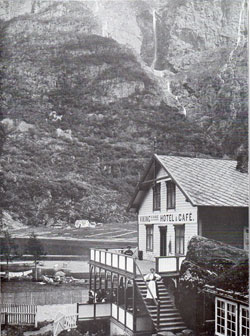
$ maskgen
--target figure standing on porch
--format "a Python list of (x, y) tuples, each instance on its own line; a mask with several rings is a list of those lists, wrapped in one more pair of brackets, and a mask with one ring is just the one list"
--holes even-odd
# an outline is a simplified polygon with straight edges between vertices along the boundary
[(161, 276), (156, 273), (154, 268), (151, 268), (149, 273), (148, 274), (144, 276), (144, 280), (147, 281), (149, 290), (148, 288), (147, 292), (146, 299), (150, 299), (151, 300), (156, 299), (158, 298), (157, 291), (157, 284), (156, 282), (161, 279)]

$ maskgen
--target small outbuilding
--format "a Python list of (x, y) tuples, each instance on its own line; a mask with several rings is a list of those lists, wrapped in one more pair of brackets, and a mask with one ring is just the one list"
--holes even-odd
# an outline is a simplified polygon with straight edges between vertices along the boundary
[(96, 226), (96, 224), (91, 222), (88, 220), (76, 220), (75, 223), (75, 227), (78, 228), (95, 228)]

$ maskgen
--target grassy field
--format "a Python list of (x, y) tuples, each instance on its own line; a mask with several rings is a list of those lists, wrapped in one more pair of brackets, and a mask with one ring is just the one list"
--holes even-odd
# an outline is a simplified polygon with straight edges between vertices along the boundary
[(18, 237), (27, 237), (33, 232), (40, 237), (59, 238), (63, 237), (66, 238), (89, 239), (111, 239), (129, 241), (136, 241), (137, 237), (137, 229), (136, 222), (129, 222), (125, 223), (112, 223), (106, 224), (102, 227), (92, 228), (82, 228), (78, 229), (74, 227), (69, 226), (65, 227), (64, 226), (60, 227), (22, 227), (14, 228), (9, 230), (13, 236)]
[[(74, 227), (20, 227), (9, 230), (11, 234), (15, 239), (18, 245), (20, 250), (24, 253), (28, 238), (33, 231), (42, 242), (47, 254), (51, 256), (55, 255), (68, 256), (81, 256), (83, 260), (88, 260), (90, 248), (126, 248), (128, 244), (134, 247), (137, 245), (137, 230), (135, 222), (129, 222), (125, 224), (119, 223), (121, 224), (106, 224), (105, 226), (96, 228), (82, 228), (78, 229)], [(2, 240), (0, 236), (0, 244)]]
[[(128, 242), (124, 240), (125, 241), (118, 241), (114, 240), (112, 241), (92, 240), (80, 241), (82, 240), (64, 239), (54, 239), (42, 238), (41, 240), (47, 255), (69, 255), (73, 256), (74, 255), (81, 256), (83, 260), (89, 260), (89, 248), (126, 248)], [(25, 247), (29, 238), (15, 238), (16, 243), (21, 251), (25, 251)], [(130, 245), (134, 247), (137, 244), (133, 242), (129, 242)], [(1, 245), (2, 238), (0, 238), (0, 243)]]

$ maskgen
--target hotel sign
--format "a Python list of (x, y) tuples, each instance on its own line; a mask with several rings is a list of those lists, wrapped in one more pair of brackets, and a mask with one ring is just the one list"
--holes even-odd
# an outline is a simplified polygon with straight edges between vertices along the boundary
[(177, 212), (167, 213), (157, 214), (143, 215), (139, 216), (139, 223), (144, 224), (156, 224), (160, 223), (171, 224), (176, 224), (181, 223), (183, 224), (188, 223), (192, 223), (197, 222), (197, 211), (191, 211), (187, 212)]

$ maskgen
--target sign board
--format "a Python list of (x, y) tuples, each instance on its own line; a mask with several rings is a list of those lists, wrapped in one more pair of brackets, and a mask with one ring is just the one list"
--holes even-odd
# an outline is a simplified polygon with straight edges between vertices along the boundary
[(142, 224), (180, 224), (193, 223), (197, 222), (197, 211), (190, 211), (186, 212), (178, 212), (164, 213), (158, 214), (140, 215), (139, 218), (139, 223)]

